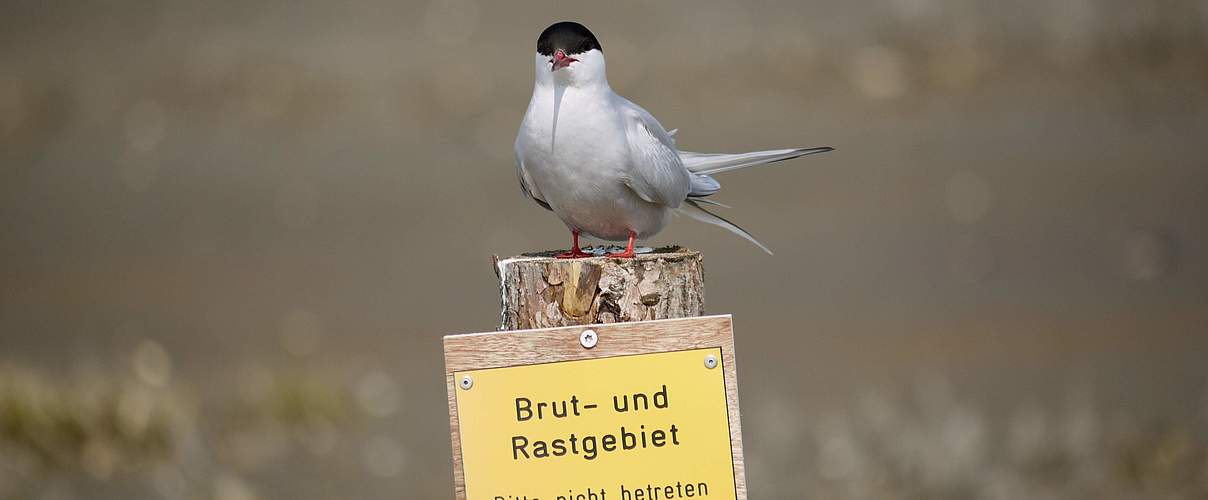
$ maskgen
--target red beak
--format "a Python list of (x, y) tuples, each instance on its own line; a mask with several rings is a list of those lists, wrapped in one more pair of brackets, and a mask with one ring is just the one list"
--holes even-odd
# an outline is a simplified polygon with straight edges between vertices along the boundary
[(578, 60), (572, 57), (566, 55), (562, 49), (557, 49), (551, 61), (551, 72), (568, 66), (573, 62), (578, 62)]

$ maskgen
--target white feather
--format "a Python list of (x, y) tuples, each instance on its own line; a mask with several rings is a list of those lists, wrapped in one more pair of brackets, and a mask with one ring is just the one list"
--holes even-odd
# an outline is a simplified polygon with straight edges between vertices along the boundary
[(740, 236), (752, 243), (770, 255), (773, 255), (772, 251), (760, 242), (752, 235), (740, 227), (723, 218), (712, 213), (699, 206), (699, 200), (688, 199), (676, 212), (699, 221), (719, 226), (728, 230), (731, 232)]
[(813, 148), (781, 149), (736, 154), (718, 153), (702, 153), (683, 151), (679, 151), (679, 155), (686, 168), (693, 173), (708, 175), (796, 158), (803, 156), (831, 151), (834, 148), (826, 147), (817, 147)]

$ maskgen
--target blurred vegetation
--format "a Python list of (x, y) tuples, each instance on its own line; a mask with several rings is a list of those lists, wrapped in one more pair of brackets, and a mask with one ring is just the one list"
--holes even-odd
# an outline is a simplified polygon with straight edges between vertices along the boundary
[(44, 375), (33, 372), (15, 373), (12, 369), (0, 371), (0, 440), (6, 446), (26, 453), (43, 466), (60, 469), (87, 468), (94, 470), (109, 470), (116, 464), (127, 464), (133, 467), (149, 461), (167, 458), (172, 451), (172, 432), (178, 418), (175, 405), (166, 391), (148, 389), (132, 385), (116, 386), (109, 384), (94, 385), (88, 388), (65, 388), (57, 386)]
[[(61, 377), (27, 367), (7, 366), (0, 368), (0, 498), (26, 498), (57, 479), (119, 484), (148, 483), (164, 497), (228, 499), (250, 498), (252, 488), (231, 474), (285, 461), (294, 449), (318, 453), (331, 446), (332, 435), (356, 428), (359, 414), (347, 391), (312, 375), (289, 373), (267, 373), (268, 378), (241, 384), (254, 390), (230, 393), (215, 400), (195, 398), (188, 384), (168, 383), (128, 373), (95, 371), (71, 383)], [(173, 485), (163, 485), (164, 470), (175, 470), (182, 480)]]
[[(851, 408), (808, 423), (781, 406), (756, 406), (744, 411), (744, 425), (754, 438), (748, 440), (750, 474), (761, 498), (901, 499), (1130, 498), (1208, 498), (1208, 439), (1203, 422), (1147, 418), (1101, 408), (1087, 391), (1068, 391), (1066, 401), (1053, 408), (1032, 404), (1014, 406), (996, 414), (955, 396), (955, 389), (945, 380), (930, 380), (903, 394), (864, 393)], [(360, 392), (373, 399), (373, 389), (345, 388), (310, 376), (271, 374), (272, 381), (244, 379), (242, 397), (231, 393), (212, 401), (190, 402), (188, 387), (177, 385), (153, 387), (120, 375), (93, 375), (85, 382), (67, 386), (45, 372), (8, 366), (0, 371), (0, 498), (25, 498), (19, 492), (39, 492), (52, 478), (76, 478), (153, 490), (166, 498), (210, 498), (230, 500), (261, 498), (262, 487), (240, 475), (282, 467), (300, 450), (324, 461), (336, 442), (360, 430), (363, 419), (375, 413), (374, 406), (358, 408), (351, 395)], [(775, 442), (761, 442), (758, 434), (774, 429)], [(389, 453), (378, 449), (378, 460), (398, 460)], [(795, 478), (789, 482), (759, 480), (771, 476)], [(367, 462), (369, 470), (382, 465)]]
[[(959, 400), (941, 385), (923, 384), (911, 395), (895, 398), (866, 393), (854, 410), (829, 416), (812, 425), (801, 441), (809, 466), (801, 471), (809, 498), (993, 499), (1060, 498), (1136, 499), (1141, 498), (1208, 498), (1208, 437), (1203, 420), (1174, 420), (1164, 417), (1142, 419), (1128, 412), (1103, 408), (1087, 392), (1068, 391), (1066, 401), (1053, 408), (1021, 404), (996, 416), (973, 402)], [(768, 495), (777, 498), (790, 498), (789, 490)]]

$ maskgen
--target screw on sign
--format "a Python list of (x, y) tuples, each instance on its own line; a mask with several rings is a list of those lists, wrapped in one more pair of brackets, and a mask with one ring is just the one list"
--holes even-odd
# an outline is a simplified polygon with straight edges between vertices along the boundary
[(590, 349), (596, 346), (598, 342), (598, 336), (594, 330), (588, 329), (583, 331), (580, 335), (580, 342), (583, 347), (587, 349)]

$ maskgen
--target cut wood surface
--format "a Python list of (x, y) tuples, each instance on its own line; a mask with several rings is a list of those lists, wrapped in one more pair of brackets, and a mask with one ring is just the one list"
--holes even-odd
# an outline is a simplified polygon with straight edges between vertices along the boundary
[(552, 258), (556, 252), (523, 255), (497, 260), (502, 306), (500, 330), (511, 330), (664, 319), (700, 316), (704, 314), (704, 277), (701, 253), (679, 247), (665, 247), (630, 259), (596, 257), (568, 260)]

